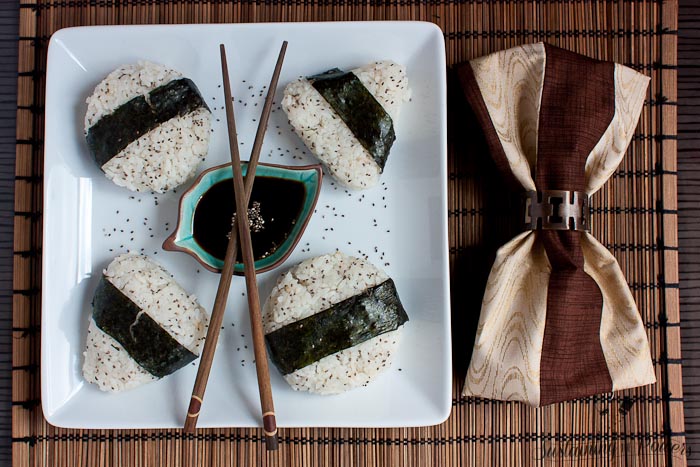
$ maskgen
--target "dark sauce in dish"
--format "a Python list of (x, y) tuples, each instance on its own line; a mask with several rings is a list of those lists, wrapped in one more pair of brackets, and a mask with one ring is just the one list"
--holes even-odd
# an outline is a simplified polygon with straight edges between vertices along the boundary
[[(259, 216), (264, 222), (261, 229), (251, 228), (251, 236), (254, 257), (256, 261), (272, 255), (285, 241), (293, 229), (300, 215), (306, 195), (306, 188), (302, 182), (274, 177), (257, 176), (254, 182), (249, 207), (253, 206), (255, 202), (259, 203)], [(231, 229), (231, 220), (236, 210), (232, 178), (214, 184), (200, 199), (195, 209), (193, 221), (193, 235), (195, 240), (206, 252), (223, 261), (228, 243), (228, 235)], [(238, 262), (243, 263), (239, 243)], [(252, 217), (249, 224), (253, 225)]]

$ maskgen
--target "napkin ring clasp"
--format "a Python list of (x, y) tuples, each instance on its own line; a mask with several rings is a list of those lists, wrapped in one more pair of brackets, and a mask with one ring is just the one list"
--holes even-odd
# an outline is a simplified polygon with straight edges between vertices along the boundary
[(545, 190), (541, 191), (530, 191), (525, 194), (525, 226), (527, 230), (559, 230), (590, 231), (589, 212), (590, 203), (588, 195), (584, 192), (560, 190)]

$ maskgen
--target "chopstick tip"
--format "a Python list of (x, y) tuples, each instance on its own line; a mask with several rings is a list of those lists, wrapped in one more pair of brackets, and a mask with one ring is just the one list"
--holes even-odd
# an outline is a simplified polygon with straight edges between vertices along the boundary
[(278, 442), (278, 438), (277, 434), (275, 434), (270, 436), (266, 436), (265, 439), (266, 447), (267, 451), (274, 451), (278, 450), (279, 446)]

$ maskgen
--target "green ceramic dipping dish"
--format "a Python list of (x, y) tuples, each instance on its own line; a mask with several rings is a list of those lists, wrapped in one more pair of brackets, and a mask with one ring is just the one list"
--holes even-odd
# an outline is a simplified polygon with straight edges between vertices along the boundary
[[(192, 256), (208, 270), (219, 273), (223, 267), (223, 260), (211, 255), (200, 246), (193, 235), (194, 214), (200, 200), (211, 187), (224, 180), (232, 178), (231, 163), (209, 168), (200, 175), (193, 184), (180, 198), (178, 220), (176, 230), (163, 242), (163, 250), (184, 252)], [(255, 176), (277, 178), (301, 182), (306, 190), (302, 208), (293, 228), (283, 243), (270, 255), (255, 262), (256, 272), (261, 273), (272, 269), (284, 262), (291, 253), (300, 239), (310, 219), (319, 196), (322, 180), (322, 169), (320, 164), (304, 166), (286, 166), (260, 163), (257, 168)], [(238, 258), (234, 270), (235, 275), (243, 275), (244, 269), (241, 258)], [(241, 167), (244, 177), (247, 171), (247, 163), (242, 163)]]

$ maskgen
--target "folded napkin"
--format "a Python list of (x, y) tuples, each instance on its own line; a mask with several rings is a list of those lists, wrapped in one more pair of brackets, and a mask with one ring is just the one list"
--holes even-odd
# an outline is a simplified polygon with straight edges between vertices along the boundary
[(460, 84), (484, 132), (491, 153), (502, 175), (528, 198), (524, 221), (532, 226), (499, 249), (487, 283), (472, 356), (463, 394), (495, 399), (520, 401), (539, 406), (656, 382), (646, 333), (628, 285), (614, 256), (588, 232), (588, 197), (597, 191), (615, 171), (629, 145), (643, 105), (649, 79), (636, 71), (616, 63), (597, 61), (544, 43), (516, 47), (461, 64), (457, 69)]

